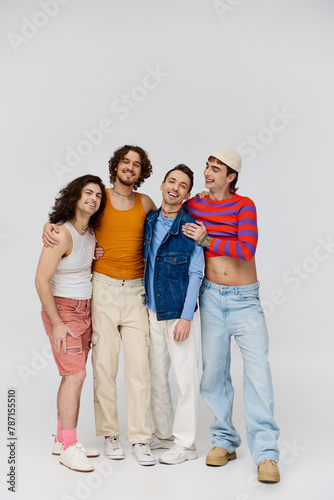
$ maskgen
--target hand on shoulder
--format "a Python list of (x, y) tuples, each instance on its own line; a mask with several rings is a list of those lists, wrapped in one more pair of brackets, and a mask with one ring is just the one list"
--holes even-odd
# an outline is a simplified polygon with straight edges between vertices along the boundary
[(44, 249), (49, 249), (49, 252), (53, 250), (55, 252), (59, 253), (63, 256), (72, 246), (72, 238), (70, 233), (68, 229), (63, 225), (57, 225), (58, 233), (57, 231), (57, 236), (58, 244), (54, 246), (44, 246)]

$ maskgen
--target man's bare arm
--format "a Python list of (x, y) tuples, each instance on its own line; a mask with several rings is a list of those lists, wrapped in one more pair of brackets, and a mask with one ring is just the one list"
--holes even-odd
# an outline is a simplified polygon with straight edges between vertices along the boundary
[(141, 195), (141, 199), (144, 210), (146, 214), (146, 215), (151, 211), (157, 210), (157, 208), (153, 201), (148, 195), (142, 194)]
[(66, 337), (68, 333), (73, 337), (75, 337), (74, 333), (62, 321), (58, 313), (50, 285), (49, 283), (56, 270), (62, 256), (68, 252), (72, 245), (71, 237), (66, 228), (59, 226), (59, 244), (53, 248), (44, 246), (42, 250), (36, 273), (35, 282), (36, 288), (43, 307), (50, 320), (53, 327), (53, 345), (57, 353), (59, 354), (62, 346), (64, 352), (66, 352)]

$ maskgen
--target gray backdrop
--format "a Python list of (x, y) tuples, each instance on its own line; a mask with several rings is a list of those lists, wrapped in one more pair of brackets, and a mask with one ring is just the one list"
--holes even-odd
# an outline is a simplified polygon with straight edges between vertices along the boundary
[[(0, 9), (2, 78), (1, 83), (1, 165), (2, 171), (0, 229), (2, 337), (1, 342), (1, 383), (0, 442), (1, 498), (10, 498), (6, 474), (10, 471), (7, 425), (7, 390), (15, 387), (17, 396), (16, 431), (16, 499), (122, 498), (177, 498), (215, 495), (228, 500), (333, 498), (332, 470), (333, 422), (333, 290), (334, 235), (332, 211), (333, 76), (334, 6), (331, 0), (168, 0), (94, 0), (2, 0)], [(275, 393), (275, 416), (281, 428), (281, 484), (268, 486), (258, 484), (245, 439), (236, 461), (223, 468), (213, 469), (204, 466), (205, 453), (210, 449), (209, 425), (213, 417), (202, 401), (197, 443), (200, 460), (173, 467), (142, 468), (132, 460), (129, 446), (125, 462), (112, 464), (102, 456), (96, 461), (102, 469), (89, 476), (68, 471), (49, 453), (56, 420), (55, 398), (59, 380), (40, 318), (40, 305), (34, 286), (34, 276), (41, 248), (41, 230), (57, 191), (70, 180), (91, 171), (108, 183), (108, 160), (114, 150), (125, 143), (138, 144), (149, 152), (155, 173), (140, 189), (160, 204), (159, 186), (165, 171), (183, 161), (195, 171), (195, 193), (203, 189), (203, 169), (210, 151), (224, 146), (238, 149), (243, 159), (239, 193), (251, 197), (257, 206), (260, 238), (256, 257), (262, 297), (270, 333), (270, 357)], [(102, 447), (102, 440), (95, 437), (90, 359), (83, 393), (78, 433), (82, 441)], [(242, 393), (242, 364), (238, 350), (233, 346), (232, 371), (236, 390), (234, 423), (245, 438)], [(122, 361), (118, 381), (122, 441), (127, 445)]]

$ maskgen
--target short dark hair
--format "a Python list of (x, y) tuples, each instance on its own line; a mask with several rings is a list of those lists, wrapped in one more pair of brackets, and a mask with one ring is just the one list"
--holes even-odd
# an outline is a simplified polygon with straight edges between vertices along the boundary
[(106, 195), (105, 186), (100, 178), (100, 177), (89, 174), (84, 175), (71, 181), (67, 186), (60, 190), (60, 191), (56, 197), (54, 205), (51, 212), (49, 212), (49, 221), (52, 223), (63, 223), (74, 218), (76, 205), (82, 194), (82, 191), (87, 184), (92, 183), (99, 185), (102, 193), (100, 206), (96, 213), (91, 216), (89, 222), (89, 227), (93, 229), (98, 229), (100, 225), (106, 203)]
[(230, 184), (229, 189), (230, 192), (234, 194), (238, 189), (236, 186), (236, 184), (238, 180), (238, 172), (233, 169), (224, 163), (220, 160), (215, 157), (211, 156), (208, 159), (208, 161), (214, 162), (215, 161), (220, 165), (225, 165), (227, 169), (227, 176), (231, 174), (236, 174), (236, 176)]
[(167, 172), (164, 177), (163, 182), (165, 182), (170, 173), (176, 170), (179, 170), (183, 172), (189, 177), (190, 181), (190, 187), (189, 192), (191, 192), (193, 185), (194, 178), (194, 174), (193, 172), (187, 165), (183, 164), (179, 164)]
[(133, 186), (133, 190), (137, 190), (138, 187), (143, 183), (145, 179), (149, 178), (152, 173), (152, 166), (147, 153), (141, 148), (137, 146), (128, 145), (124, 145), (116, 150), (112, 156), (109, 161), (109, 175), (110, 183), (114, 185), (116, 181), (116, 172), (118, 165), (128, 152), (131, 151), (138, 153), (141, 159), (141, 173), (139, 178)]

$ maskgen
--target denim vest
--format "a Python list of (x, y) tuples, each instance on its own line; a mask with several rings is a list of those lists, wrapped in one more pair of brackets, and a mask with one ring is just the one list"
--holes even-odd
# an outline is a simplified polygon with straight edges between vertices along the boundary
[[(195, 241), (186, 237), (180, 228), (187, 222), (195, 222), (194, 218), (188, 214), (181, 208), (170, 229), (166, 234), (161, 243), (156, 254), (154, 270), (154, 297), (158, 320), (179, 319), (182, 312), (187, 290), (189, 278), (188, 274), (190, 261), (191, 256), (195, 246)], [(155, 224), (161, 209), (149, 213), (146, 218), (144, 229), (143, 247), (144, 261), (144, 269), (145, 289), (146, 287), (146, 277), (148, 258), (151, 243)], [(197, 309), (197, 303), (195, 309)]]

